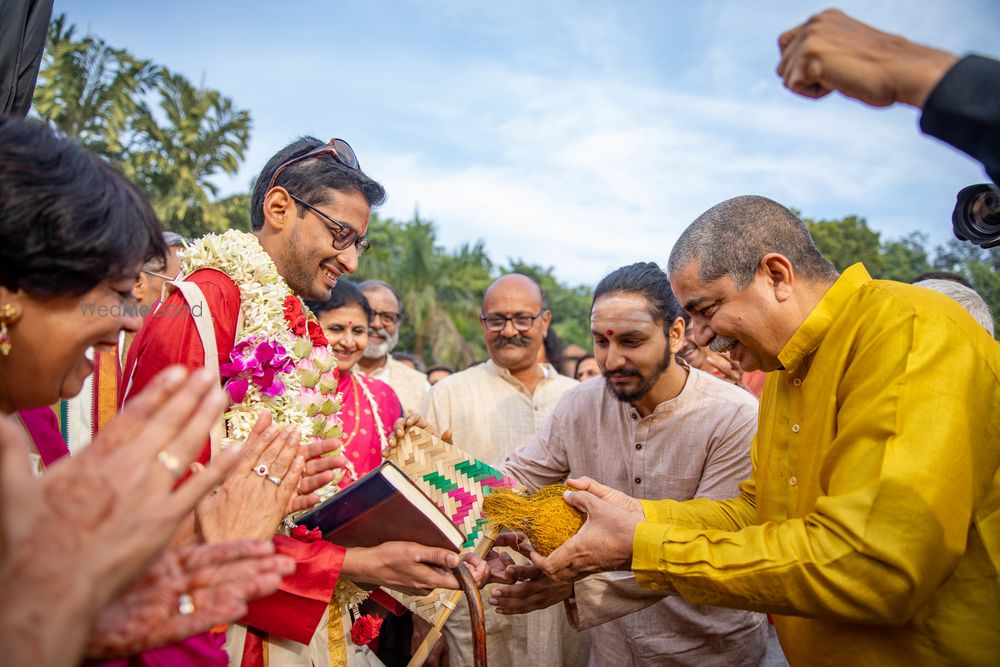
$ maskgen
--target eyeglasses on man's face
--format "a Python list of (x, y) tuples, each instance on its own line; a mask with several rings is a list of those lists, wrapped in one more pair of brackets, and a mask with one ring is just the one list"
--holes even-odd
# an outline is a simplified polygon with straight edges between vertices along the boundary
[(535, 320), (541, 318), (547, 311), (544, 309), (535, 315), (529, 315), (519, 314), (509, 317), (497, 314), (483, 315), (480, 318), (487, 330), (494, 332), (500, 332), (505, 328), (507, 321), (511, 322), (517, 331), (523, 333), (531, 329)]
[(142, 273), (161, 279), (168, 282), (175, 280), (169, 276), (146, 269), (142, 269)]
[(378, 311), (373, 311), (371, 319), (371, 323), (374, 324), (379, 319), (383, 324), (394, 325), (398, 324), (401, 320), (401, 313), (389, 311), (384, 312)]
[(333, 138), (328, 143), (318, 147), (302, 155), (286, 161), (277, 168), (271, 178), (267, 190), (268, 192), (274, 187), (280, 174), (288, 167), (296, 163), (324, 155), (329, 155), (342, 165), (353, 169), (360, 170), (360, 166), (356, 155), (348, 143), (341, 139)]
[(356, 231), (346, 223), (336, 220), (315, 207), (288, 192), (290, 198), (299, 204), (307, 208), (329, 224), (330, 230), (333, 237), (333, 247), (337, 250), (343, 251), (352, 246), (356, 246), (358, 258), (364, 255), (370, 248), (370, 241), (365, 237), (359, 237)]

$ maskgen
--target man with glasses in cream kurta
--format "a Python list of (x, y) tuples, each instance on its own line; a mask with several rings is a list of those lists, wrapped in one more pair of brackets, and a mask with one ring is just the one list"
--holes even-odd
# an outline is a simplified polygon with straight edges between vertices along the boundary
[[(439, 432), (451, 430), (455, 444), (474, 456), (495, 466), (499, 465), (522, 444), (529, 442), (565, 392), (578, 384), (575, 380), (559, 374), (552, 364), (537, 364), (538, 353), (548, 333), (551, 318), (542, 289), (531, 279), (521, 274), (509, 274), (497, 279), (487, 288), (482, 301), (481, 319), (489, 360), (443, 379), (430, 388), (421, 412)], [(487, 612), (488, 653), (491, 665), (586, 665), (589, 654), (589, 633), (575, 631), (570, 627), (560, 605), (520, 616), (504, 616)], [(470, 626), (466, 608), (461, 606), (445, 626), (451, 665), (472, 665)]]

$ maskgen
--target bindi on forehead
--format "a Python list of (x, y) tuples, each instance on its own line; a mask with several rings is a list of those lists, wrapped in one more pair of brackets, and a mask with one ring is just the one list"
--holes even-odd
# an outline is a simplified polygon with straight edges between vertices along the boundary
[(606, 334), (608, 337), (612, 337), (614, 335), (614, 331), (612, 329), (608, 329), (606, 332)]

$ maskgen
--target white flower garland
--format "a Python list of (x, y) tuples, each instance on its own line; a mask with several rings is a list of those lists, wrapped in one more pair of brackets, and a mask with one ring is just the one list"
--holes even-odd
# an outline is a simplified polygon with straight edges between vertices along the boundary
[[(243, 328), (238, 334), (242, 339), (256, 337), (273, 341), (282, 346), (298, 367), (303, 358), (299, 352), (303, 348), (295, 344), (297, 339), (289, 330), (284, 315), (284, 300), (293, 293), (278, 272), (271, 257), (266, 253), (255, 236), (236, 230), (230, 230), (220, 235), (209, 234), (196, 241), (181, 254), (181, 267), (183, 275), (187, 276), (200, 269), (210, 268), (224, 272), (240, 287)], [(261, 411), (265, 409), (271, 412), (276, 423), (298, 427), (304, 442), (308, 441), (312, 430), (312, 422), (299, 398), (301, 387), (296, 370), (286, 373), (277, 373), (276, 377), (284, 383), (286, 390), (274, 398), (267, 396), (252, 382), (242, 402), (232, 405), (226, 415), (229, 438), (242, 440), (248, 436)]]

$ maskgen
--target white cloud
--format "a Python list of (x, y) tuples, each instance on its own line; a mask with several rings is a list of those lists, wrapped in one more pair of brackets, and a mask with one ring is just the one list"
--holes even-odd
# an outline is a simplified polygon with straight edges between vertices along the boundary
[[(764, 101), (701, 95), (618, 83), (609, 79), (560, 80), (529, 74), (491, 72), (468, 77), (489, 85), (463, 88), (467, 112), (456, 124), (493, 157), (480, 163), (455, 165), (429, 151), (377, 153), (367, 158), (391, 192), (386, 213), (407, 218), (417, 204), (423, 216), (437, 221), (442, 239), (448, 246), (483, 237), (496, 259), (512, 256), (556, 267), (561, 278), (591, 284), (609, 269), (635, 260), (664, 260), (675, 237), (701, 211), (727, 197), (747, 193), (766, 194), (816, 217), (861, 213), (878, 225), (878, 210), (911, 220), (911, 228), (891, 230), (893, 236), (915, 228), (935, 232), (936, 220), (923, 213), (924, 203), (913, 199), (914, 187), (929, 186), (950, 175), (940, 193), (943, 211), (957, 186), (976, 175), (960, 157), (943, 160), (940, 149), (915, 135), (915, 114), (906, 110), (876, 112), (842, 101), (805, 105), (788, 95)], [(473, 113), (500, 99), (524, 100), (523, 104), (510, 104), (504, 122), (485, 125)]]
[[(681, 229), (707, 207), (735, 194), (764, 194), (819, 218), (859, 213), (890, 237), (921, 229), (937, 241), (946, 239), (953, 194), (963, 185), (983, 179), (980, 167), (917, 133), (917, 113), (911, 109), (873, 110), (835, 96), (814, 103), (785, 92), (773, 72), (777, 60), (776, 35), (824, 7), (820, 2), (769, 3), (721, 2), (602, 6), (571, 2), (474, 5), (438, 0), (409, 7), (422, 13), (420, 29), (435, 23), (439, 32), (400, 42), (372, 40), (363, 53), (312, 42), (274, 49), (243, 45), (225, 73), (255, 85), (235, 98), (255, 115), (255, 134), (246, 165), (231, 187), (241, 190), (272, 152), (296, 135), (338, 133), (354, 143), (367, 170), (386, 185), (390, 198), (384, 213), (408, 219), (415, 208), (438, 224), (440, 240), (452, 247), (481, 238), (497, 262), (512, 256), (555, 267), (562, 280), (591, 283), (616, 266), (637, 260), (664, 260)], [(987, 0), (935, 4), (847, 0), (845, 10), (881, 26), (959, 51), (988, 47), (999, 10)], [(213, 72), (212, 84), (227, 91), (228, 81)], [(448, 40), (465, 36), (469, 43), (457, 49)]]

